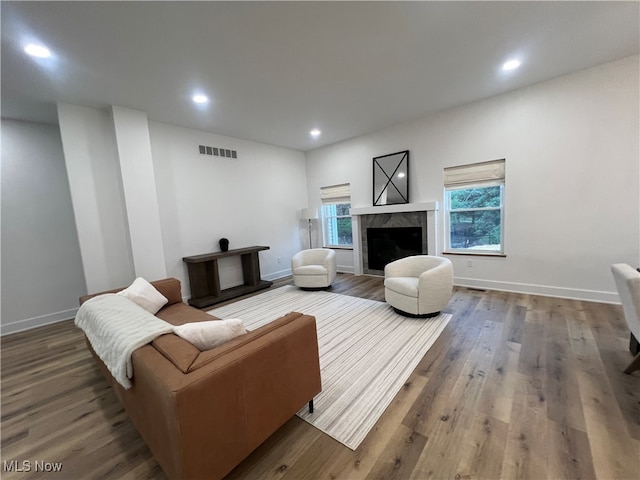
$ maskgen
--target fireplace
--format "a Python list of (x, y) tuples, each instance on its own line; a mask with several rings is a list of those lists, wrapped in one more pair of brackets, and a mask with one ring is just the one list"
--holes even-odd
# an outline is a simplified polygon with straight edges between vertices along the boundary
[(360, 238), (362, 257), (363, 273), (374, 275), (383, 275), (385, 265), (391, 261), (411, 255), (427, 254), (427, 217), (425, 212), (395, 212), (365, 215), (360, 217)]
[[(423, 254), (435, 255), (437, 251), (437, 229), (436, 215), (438, 208), (438, 201), (417, 203), (368, 207), (357, 207), (350, 210), (353, 222), (354, 242), (354, 274), (359, 275), (365, 274), (380, 276), (384, 275), (384, 265), (395, 259), (410, 255)], [(379, 244), (391, 244), (387, 242), (394, 242), (394, 255), (375, 253), (370, 254), (370, 248), (377, 249)], [(369, 230), (373, 230), (370, 234), (376, 236), (383, 235), (382, 239), (369, 239)], [(415, 233), (419, 231), (420, 245), (411, 242), (419, 237)], [(373, 265), (368, 264), (371, 258)]]
[(422, 246), (422, 227), (416, 227), (367, 228), (366, 232), (367, 234), (368, 256), (368, 268), (371, 270), (383, 270), (386, 264), (398, 259), (413, 255), (418, 255), (423, 253)]

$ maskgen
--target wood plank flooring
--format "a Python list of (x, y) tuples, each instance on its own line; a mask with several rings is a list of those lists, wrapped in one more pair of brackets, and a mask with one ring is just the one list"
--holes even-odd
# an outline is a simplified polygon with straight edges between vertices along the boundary
[[(628, 375), (621, 372), (632, 358), (628, 348), (628, 332), (619, 306), (519, 294), (457, 288), (447, 309), (454, 317), (357, 451), (350, 450), (295, 416), (232, 471), (227, 479), (519, 479), (640, 479), (640, 372)], [(80, 333), (69, 320), (64, 322), (1, 338), (1, 454), (3, 479), (166, 479), (90, 357)], [(331, 291), (381, 301), (385, 299), (381, 278), (340, 274)], [(53, 470), (61, 463), (61, 471), (36, 471), (36, 467)], [(274, 286), (290, 283), (287, 278)]]

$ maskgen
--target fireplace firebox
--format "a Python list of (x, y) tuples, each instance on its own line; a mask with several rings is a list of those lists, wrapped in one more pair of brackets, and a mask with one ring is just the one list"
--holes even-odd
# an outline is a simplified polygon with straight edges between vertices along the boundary
[(422, 254), (423, 250), (422, 227), (392, 227), (388, 228), (366, 228), (368, 251), (368, 268), (372, 270), (384, 270), (385, 265), (395, 260), (409, 256)]
[(412, 254), (435, 255), (438, 250), (436, 232), (438, 201), (407, 204), (351, 208), (350, 212), (354, 226), (354, 274), (359, 275), (367, 275), (384, 276), (384, 269), (374, 269), (369, 266), (369, 246), (367, 230), (374, 228), (403, 228), (412, 227), (421, 228), (421, 247), (412, 250)]

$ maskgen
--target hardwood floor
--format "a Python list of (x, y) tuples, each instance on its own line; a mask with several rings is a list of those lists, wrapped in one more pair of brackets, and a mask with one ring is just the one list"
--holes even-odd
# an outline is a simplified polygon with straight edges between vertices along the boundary
[[(295, 416), (234, 470), (227, 479), (369, 479), (561, 478), (640, 479), (640, 372), (628, 375), (621, 372), (631, 359), (626, 326), (619, 306), (510, 293), (456, 289), (447, 309), (454, 317), (360, 447), (353, 452)], [(94, 364), (73, 321), (68, 321), (1, 338), (1, 411), (3, 479), (51, 478), (56, 479), (166, 479)], [(384, 297), (381, 279), (340, 274), (331, 291), (381, 301)], [(61, 463), (62, 471), (36, 472), (36, 462), (49, 462), (49, 471)], [(12, 460), (22, 469), (30, 461), (30, 472), (7, 471)], [(273, 287), (291, 283), (284, 279)]]

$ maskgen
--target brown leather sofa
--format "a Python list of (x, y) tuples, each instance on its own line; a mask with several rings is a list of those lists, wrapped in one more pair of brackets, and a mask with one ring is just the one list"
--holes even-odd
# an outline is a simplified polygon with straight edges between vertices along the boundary
[[(133, 371), (132, 388), (125, 390), (111, 375), (106, 367), (89, 346), (90, 350), (137, 429), (168, 477), (172, 479), (220, 479), (226, 475), (266, 439), (291, 418), (321, 391), (317, 336), (315, 317), (292, 312), (264, 326), (210, 350), (201, 352), (193, 345), (174, 334), (167, 334), (136, 350), (132, 357)], [(174, 325), (212, 319), (210, 315), (183, 303), (180, 282), (176, 279), (165, 279), (151, 283), (170, 301), (155, 315)], [(81, 304), (97, 293), (79, 298)]]

